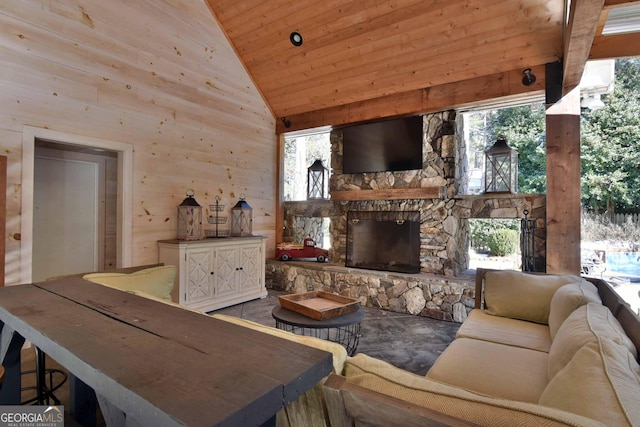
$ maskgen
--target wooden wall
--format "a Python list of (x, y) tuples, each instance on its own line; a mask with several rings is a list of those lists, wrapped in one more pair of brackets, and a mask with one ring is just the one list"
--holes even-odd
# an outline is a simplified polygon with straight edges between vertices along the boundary
[(0, 147), (8, 159), (7, 201), (6, 282), (13, 285), (19, 281), (21, 251), (30, 250), (20, 245), (22, 131), (25, 125), (130, 144), (134, 146), (133, 176), (132, 264), (157, 262), (156, 240), (176, 238), (176, 207), (184, 198), (186, 189), (193, 188), (199, 203), (207, 207), (219, 194), (229, 210), (243, 192), (254, 211), (254, 233), (269, 236), (268, 253), (274, 248), (277, 148), (274, 117), (245, 71), (203, 0), (4, 0), (0, 4)]

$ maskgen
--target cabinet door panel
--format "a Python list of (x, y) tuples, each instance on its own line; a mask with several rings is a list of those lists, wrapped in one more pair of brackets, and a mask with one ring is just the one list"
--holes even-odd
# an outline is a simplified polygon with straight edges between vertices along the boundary
[(214, 291), (212, 283), (211, 274), (213, 270), (212, 266), (211, 250), (207, 248), (203, 249), (190, 249), (187, 253), (187, 263), (188, 275), (187, 273), (186, 300), (187, 304), (212, 298), (214, 295)]
[(256, 245), (239, 246), (239, 259), (240, 267), (238, 277), (239, 290), (253, 290), (261, 288), (261, 277), (262, 261), (261, 246)]
[(227, 294), (237, 292), (236, 275), (238, 268), (238, 251), (236, 247), (218, 247), (215, 252), (215, 270), (216, 274), (215, 287), (216, 296), (221, 296)]

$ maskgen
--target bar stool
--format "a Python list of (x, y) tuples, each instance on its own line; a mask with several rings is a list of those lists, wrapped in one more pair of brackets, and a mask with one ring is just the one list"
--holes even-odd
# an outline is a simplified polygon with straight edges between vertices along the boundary
[[(36, 386), (26, 387), (21, 391), (36, 389), (36, 396), (20, 403), (23, 405), (31, 404), (35, 402), (39, 405), (49, 405), (51, 399), (55, 405), (60, 405), (60, 400), (54, 394), (67, 380), (67, 373), (58, 369), (46, 369), (46, 354), (36, 346), (34, 346), (35, 354), (35, 370), (26, 371), (22, 372), (23, 375), (36, 373)], [(58, 383), (54, 384), (54, 373), (62, 376)], [(50, 377), (47, 385), (47, 375)]]

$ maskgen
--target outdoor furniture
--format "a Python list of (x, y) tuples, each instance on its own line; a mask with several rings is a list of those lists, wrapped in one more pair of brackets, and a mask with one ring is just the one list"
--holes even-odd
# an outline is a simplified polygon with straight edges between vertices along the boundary
[[(332, 358), (330, 353), (187, 310), (80, 279), (72, 278), (30, 285), (23, 285), (0, 288), (1, 363), (7, 368), (7, 376), (19, 368), (19, 350), (25, 338), (49, 355), (76, 377), (75, 381), (93, 388), (98, 398), (107, 425), (123, 425), (132, 422), (141, 425), (205, 425), (218, 426), (275, 424), (275, 413), (316, 384), (332, 371)], [(0, 392), (0, 404), (19, 404), (19, 388), (5, 382)], [(80, 391), (70, 402), (81, 402)]]
[(332, 318), (324, 320), (316, 320), (296, 312), (284, 308), (278, 305), (273, 308), (272, 315), (275, 320), (277, 328), (298, 334), (320, 338), (341, 344), (345, 347), (349, 356), (353, 356), (356, 352), (360, 337), (361, 323), (365, 316), (365, 310), (361, 305), (357, 311)]
[[(48, 368), (46, 366), (46, 354), (34, 345), (33, 347), (35, 354), (35, 370), (21, 371), (21, 375), (26, 375), (35, 374), (35, 385), (30, 387), (22, 387), (21, 391), (31, 390), (35, 390), (35, 396), (22, 401), (21, 405), (33, 404), (35, 402), (39, 405), (50, 405), (52, 400), (54, 405), (60, 405), (61, 401), (56, 396), (54, 392), (64, 385), (68, 378), (67, 373), (61, 370)], [(47, 385), (47, 375), (49, 380)], [(56, 377), (54, 381), (54, 374)]]

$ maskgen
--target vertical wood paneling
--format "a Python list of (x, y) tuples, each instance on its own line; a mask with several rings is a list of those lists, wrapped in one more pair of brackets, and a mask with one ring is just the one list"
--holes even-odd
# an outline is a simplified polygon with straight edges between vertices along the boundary
[(8, 159), (7, 210), (7, 283), (14, 284), (19, 280), (20, 248), (21, 127), (27, 125), (133, 144), (134, 150), (133, 219), (133, 264), (143, 264), (157, 262), (156, 240), (176, 238), (176, 206), (183, 200), (186, 189), (194, 188), (198, 202), (206, 207), (220, 194), (228, 210), (243, 192), (254, 209), (254, 233), (268, 235), (267, 252), (274, 248), (276, 164), (277, 148), (274, 119), (204, 2), (173, 0), (158, 1), (92, 0), (8, 0), (0, 4), (0, 145)]

